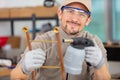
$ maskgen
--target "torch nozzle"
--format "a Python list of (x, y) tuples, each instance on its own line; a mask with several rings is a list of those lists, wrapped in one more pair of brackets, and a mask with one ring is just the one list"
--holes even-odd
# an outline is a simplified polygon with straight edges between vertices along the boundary
[(65, 39), (63, 39), (63, 42), (66, 43), (70, 43), (71, 45), (78, 46), (82, 46), (86, 47), (90, 46), (94, 46), (94, 45), (93, 41), (87, 38), (81, 37), (76, 37), (78, 38)]
[(63, 42), (66, 43), (73, 43), (75, 41), (72, 39), (63, 39)]

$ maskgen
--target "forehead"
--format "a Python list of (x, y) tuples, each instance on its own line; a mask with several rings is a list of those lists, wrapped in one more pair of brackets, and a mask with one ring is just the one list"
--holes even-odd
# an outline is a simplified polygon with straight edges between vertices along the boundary
[(88, 11), (88, 10), (85, 5), (81, 4), (83, 3), (81, 3), (75, 2), (71, 3), (65, 6), (69, 6), (82, 9)]

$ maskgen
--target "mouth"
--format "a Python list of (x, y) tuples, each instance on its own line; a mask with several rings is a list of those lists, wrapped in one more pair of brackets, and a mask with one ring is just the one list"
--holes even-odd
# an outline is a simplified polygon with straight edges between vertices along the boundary
[(72, 21), (67, 21), (66, 23), (66, 27), (65, 27), (68, 33), (72, 35), (77, 35), (75, 34), (79, 33), (80, 24)]
[(71, 27), (72, 28), (80, 26), (80, 24), (72, 21), (67, 21), (67, 22)]

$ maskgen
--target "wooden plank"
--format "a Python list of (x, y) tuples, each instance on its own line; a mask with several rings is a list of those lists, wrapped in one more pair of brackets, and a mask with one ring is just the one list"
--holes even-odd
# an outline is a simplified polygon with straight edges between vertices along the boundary
[(18, 8), (1, 8), (0, 11), (0, 18), (28, 18), (32, 17), (32, 14), (35, 14), (37, 18), (38, 17), (52, 17), (56, 16), (56, 15), (58, 8), (57, 6), (51, 7), (38, 6), (36, 7), (32, 7)]
[(32, 14), (35, 14), (37, 18), (38, 17), (54, 17), (56, 15), (58, 7), (53, 7), (49, 8), (41, 6), (37, 6), (39, 7), (35, 7), (21, 8), (13, 8), (10, 10), (11, 14), (10, 17), (13, 18), (27, 18), (32, 17)]
[(10, 18), (10, 9), (5, 8), (4, 10), (4, 8), (0, 8), (0, 18)]
[(20, 48), (20, 43), (21, 39), (20, 36), (10, 36), (8, 39), (7, 45), (8, 44), (10, 44), (12, 48)]
[(26, 18), (31, 17), (33, 13), (32, 8), (12, 8), (11, 10), (10, 8), (10, 13), (11, 13), (10, 17), (13, 18)]
[(50, 7), (46, 7), (41, 6), (33, 8), (33, 10), (36, 15), (36, 17), (52, 17), (56, 16), (56, 15), (58, 8), (57, 6), (52, 7), (48, 8)]

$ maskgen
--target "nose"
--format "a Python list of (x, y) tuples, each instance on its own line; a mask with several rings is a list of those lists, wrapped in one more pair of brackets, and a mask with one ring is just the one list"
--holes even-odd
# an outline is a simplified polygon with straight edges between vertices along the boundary
[(71, 15), (71, 19), (75, 22), (81, 21), (80, 20), (80, 16), (79, 18), (78, 14), (74, 13), (75, 14)]

